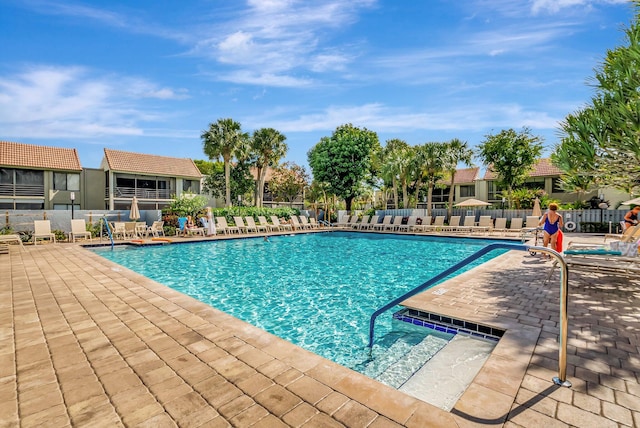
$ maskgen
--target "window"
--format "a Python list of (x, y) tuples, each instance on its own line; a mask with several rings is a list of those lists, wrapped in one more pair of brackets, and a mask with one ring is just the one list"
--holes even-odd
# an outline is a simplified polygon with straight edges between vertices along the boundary
[(199, 193), (199, 181), (195, 180), (183, 180), (183, 191), (187, 191), (193, 193)]
[(463, 186), (460, 186), (460, 197), (474, 197), (475, 195), (475, 185), (467, 185)]
[(530, 178), (525, 181), (523, 187), (534, 190), (540, 189), (544, 190), (545, 188), (545, 179), (543, 178)]
[(552, 192), (555, 193), (565, 193), (565, 191), (561, 186), (561, 181), (560, 177), (556, 177), (552, 179)]
[(54, 172), (54, 190), (60, 190), (79, 191), (80, 179), (80, 174), (72, 173), (66, 173)]
[(44, 171), (28, 170), (15, 170), (16, 176), (16, 185), (44, 186)]
[(142, 189), (156, 189), (156, 180), (154, 179), (138, 179), (137, 182), (137, 188)]

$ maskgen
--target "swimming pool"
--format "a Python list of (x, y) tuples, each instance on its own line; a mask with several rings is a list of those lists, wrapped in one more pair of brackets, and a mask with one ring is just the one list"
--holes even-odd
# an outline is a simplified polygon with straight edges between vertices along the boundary
[[(473, 239), (344, 232), (329, 232), (270, 237), (267, 242), (261, 238), (210, 241), (185, 244), (141, 247), (119, 246), (115, 250), (95, 249), (97, 253), (104, 257), (322, 356), (348, 367), (364, 372), (371, 369), (367, 345), (369, 316), (379, 307), (420, 284), (493, 241)], [(378, 319), (376, 336), (386, 338), (377, 342), (375, 352), (384, 354), (395, 341), (387, 339), (399, 334), (409, 343), (419, 343), (426, 333), (422, 330), (393, 327), (391, 313)], [(471, 264), (470, 268), (500, 254), (496, 252)], [(447, 333), (437, 333), (447, 341), (453, 336)]]

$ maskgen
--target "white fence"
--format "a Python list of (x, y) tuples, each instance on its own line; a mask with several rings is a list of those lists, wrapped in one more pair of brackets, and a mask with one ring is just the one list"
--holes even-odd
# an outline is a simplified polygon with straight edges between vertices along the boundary
[[(17, 232), (34, 230), (34, 220), (50, 220), (52, 230), (61, 230), (67, 233), (71, 231), (71, 210), (7, 210), (0, 213), (0, 229), (9, 228), (13, 231)], [(87, 224), (98, 223), (103, 216), (110, 222), (117, 221), (129, 221), (129, 216), (130, 212), (127, 210), (116, 210), (112, 211), (106, 210), (74, 210), (73, 214), (73, 218), (78, 219), (85, 219)], [(140, 210), (141, 217), (138, 221), (151, 225), (155, 220), (161, 220), (161, 210)]]
[[(620, 224), (628, 210), (611, 210), (588, 209), (584, 210), (559, 210), (558, 213), (562, 215), (565, 223), (570, 221), (576, 224), (575, 232), (582, 232), (580, 223), (604, 223), (610, 225), (610, 231), (613, 233), (620, 231)], [(474, 216), (477, 222), (480, 216), (490, 216), (494, 219), (503, 217), (508, 219), (509, 221), (513, 218), (521, 218), (525, 219), (532, 214), (532, 210), (492, 209), (477, 208), (479, 209), (453, 209), (452, 215), (464, 217), (469, 216)], [(412, 216), (417, 216), (422, 218), (427, 216), (426, 209), (398, 209), (396, 210), (377, 210), (376, 213), (381, 218), (386, 215), (396, 216), (401, 215), (405, 217)], [(439, 216), (447, 216), (447, 209), (434, 209), (430, 211), (432, 217)], [(339, 219), (348, 213), (343, 210), (338, 212)], [(356, 211), (351, 214), (359, 214), (363, 211)]]

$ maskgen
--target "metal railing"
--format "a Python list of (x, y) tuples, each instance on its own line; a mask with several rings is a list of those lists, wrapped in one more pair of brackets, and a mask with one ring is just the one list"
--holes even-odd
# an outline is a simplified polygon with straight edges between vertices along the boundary
[(31, 185), (9, 184), (0, 184), (0, 196), (20, 196), (27, 197), (31, 196), (36, 197), (40, 197), (44, 196), (45, 192), (44, 185)]
[(558, 261), (561, 266), (560, 315), (559, 360), (559, 364), (558, 377), (553, 377), (553, 382), (557, 385), (571, 387), (571, 383), (566, 378), (566, 373), (568, 322), (568, 267), (561, 254), (553, 250), (542, 247), (503, 243), (490, 244), (437, 275), (426, 282), (384, 305), (373, 313), (370, 319), (369, 334), (369, 341), (368, 348), (372, 348), (374, 340), (375, 321), (379, 315), (393, 307), (398, 305), (405, 300), (421, 292), (459, 270), (492, 251), (501, 249), (521, 251), (540, 252), (554, 256)]
[[(134, 196), (140, 199), (171, 199), (172, 195), (176, 193), (176, 191), (172, 189), (150, 189), (142, 188), (120, 187), (114, 187), (114, 198), (133, 198)], [(109, 197), (109, 188), (106, 188), (105, 193), (105, 197)]]

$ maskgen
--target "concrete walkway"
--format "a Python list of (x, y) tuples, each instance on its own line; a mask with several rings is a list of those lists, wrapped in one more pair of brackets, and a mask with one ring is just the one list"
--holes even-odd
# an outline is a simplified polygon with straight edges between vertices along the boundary
[(552, 264), (524, 253), (509, 253), (407, 301), (409, 307), (503, 328), (506, 332), (486, 364), (451, 412), (446, 412), (322, 358), (106, 260), (75, 244), (51, 244), (25, 247), (11, 246), (9, 254), (0, 255), (0, 427), (63, 426), (162, 426), (350, 427), (503, 426), (548, 427), (560, 426), (601, 427), (640, 426), (640, 280), (615, 275), (572, 272), (570, 278), (568, 379), (574, 384), (571, 389), (554, 386), (550, 379), (557, 375), (559, 294), (558, 270), (548, 283), (543, 283)]

